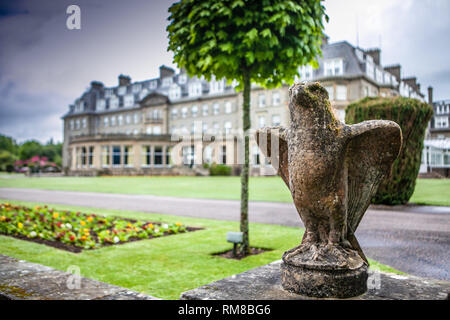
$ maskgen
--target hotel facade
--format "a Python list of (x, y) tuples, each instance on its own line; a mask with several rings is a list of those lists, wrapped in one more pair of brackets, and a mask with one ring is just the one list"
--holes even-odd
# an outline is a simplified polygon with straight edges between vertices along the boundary
[[(158, 78), (133, 83), (129, 76), (119, 75), (117, 87), (105, 87), (101, 82), (93, 81), (88, 89), (69, 107), (69, 111), (62, 117), (64, 124), (63, 164), (64, 172), (69, 175), (96, 175), (100, 174), (123, 175), (156, 175), (205, 174), (202, 163), (218, 163), (232, 166), (235, 174), (239, 174), (242, 155), (242, 144), (239, 136), (242, 126), (242, 93), (235, 90), (235, 83), (229, 84), (223, 79), (206, 80), (202, 78), (190, 77), (182, 70), (178, 73), (165, 66), (160, 66)], [(344, 121), (346, 105), (367, 96), (404, 96), (425, 100), (415, 78), (401, 78), (401, 65), (381, 67), (381, 51), (377, 49), (363, 50), (345, 42), (324, 43), (318, 69), (307, 66), (299, 67), (297, 81), (319, 81), (327, 89), (332, 106), (340, 119)], [(288, 100), (288, 84), (276, 89), (264, 89), (258, 86), (252, 86), (251, 97), (251, 126), (253, 130), (267, 126), (289, 125)], [(251, 173), (257, 175), (270, 168), (260, 154), (256, 143), (252, 138), (250, 148)]]

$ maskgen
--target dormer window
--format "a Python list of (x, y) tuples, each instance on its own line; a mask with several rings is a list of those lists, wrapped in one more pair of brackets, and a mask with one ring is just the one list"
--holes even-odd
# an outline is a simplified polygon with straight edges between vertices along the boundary
[(75, 112), (80, 112), (84, 111), (84, 101), (81, 100), (79, 101), (75, 104)]
[(219, 93), (223, 92), (225, 87), (225, 83), (224, 79), (223, 79), (216, 81), (214, 77), (212, 81), (210, 84), (210, 93), (212, 94)]
[(117, 94), (122, 96), (122, 95), (126, 94), (126, 87), (124, 86), (122, 86), (118, 88), (117, 93)]
[(303, 80), (311, 80), (313, 77), (313, 69), (311, 65), (305, 65), (307, 66), (303, 66), (299, 67), (299, 71), (300, 79)]
[(378, 68), (375, 69), (376, 81), (379, 83), (383, 83), (383, 72)]
[(162, 81), (162, 86), (165, 87), (169, 87), (173, 82), (173, 81), (172, 77), (165, 77), (167, 78), (163, 78)]
[(192, 97), (200, 96), (202, 91), (202, 86), (201, 82), (196, 82), (189, 84), (189, 96)]
[(111, 98), (110, 99), (110, 109), (114, 108), (118, 108), (119, 106), (119, 98), (115, 96)]
[(154, 80), (149, 83), (149, 87), (152, 91), (153, 90), (157, 88), (157, 81), (155, 80)]
[(144, 90), (140, 91), (139, 95), (139, 99), (141, 100), (145, 98), (145, 97), (148, 93), (148, 90), (146, 89), (142, 89)]
[(139, 93), (137, 92), (141, 91), (142, 87), (141, 84), (134, 84), (132, 88), (132, 92), (135, 93)]
[(127, 107), (132, 107), (134, 104), (134, 96), (135, 95), (129, 94), (124, 97), (124, 106)]
[(187, 75), (185, 74), (180, 74), (178, 78), (178, 83), (181, 84), (185, 84), (187, 81)]
[(329, 59), (331, 60), (326, 60), (324, 63), (324, 75), (327, 76), (342, 75), (343, 73), (343, 59)]
[(106, 100), (104, 99), (98, 99), (96, 103), (97, 111), (102, 111), (106, 109)]
[(105, 92), (105, 98), (108, 98), (112, 96), (113, 94), (113, 90), (111, 89), (106, 89)]
[(181, 89), (178, 85), (174, 84), (169, 88), (169, 99), (171, 99), (172, 100), (181, 98)]

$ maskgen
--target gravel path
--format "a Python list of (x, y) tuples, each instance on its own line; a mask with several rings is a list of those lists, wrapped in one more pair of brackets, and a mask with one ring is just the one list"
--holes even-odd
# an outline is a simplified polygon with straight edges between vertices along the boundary
[[(378, 206), (369, 208), (356, 233), (362, 248), (368, 257), (407, 273), (419, 276), (446, 280), (450, 280), (450, 207), (425, 207), (411, 206), (399, 207), (392, 209)], [(0, 199), (6, 199), (83, 206), (89, 207), (150, 212), (183, 216), (235, 221), (239, 219), (239, 201), (233, 200), (222, 200), (194, 199), (145, 195), (132, 195), (28, 189), (0, 188)], [(249, 202), (249, 221), (253, 222), (291, 226), (302, 226), (293, 204), (287, 203), (261, 202)]]

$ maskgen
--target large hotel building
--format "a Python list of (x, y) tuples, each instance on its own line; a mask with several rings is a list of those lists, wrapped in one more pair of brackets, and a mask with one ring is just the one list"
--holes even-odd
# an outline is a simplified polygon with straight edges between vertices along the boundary
[[(78, 98), (63, 117), (64, 127), (63, 168), (68, 175), (118, 174), (122, 175), (203, 174), (201, 163), (223, 163), (233, 167), (235, 173), (239, 173), (240, 138), (232, 136), (242, 128), (242, 92), (236, 92), (234, 84), (227, 84), (224, 79), (213, 79), (209, 82), (201, 78), (189, 78), (183, 70), (179, 73), (165, 66), (161, 66), (158, 78), (133, 83), (129, 76), (119, 75), (117, 87), (105, 87), (101, 82), (93, 81), (88, 90)], [(346, 105), (367, 96), (404, 96), (425, 100), (415, 77), (402, 78), (400, 65), (382, 66), (380, 49), (363, 50), (344, 41), (335, 43), (324, 42), (318, 70), (308, 66), (299, 67), (298, 81), (319, 81), (328, 90), (331, 103), (340, 119), (344, 119)], [(288, 102), (288, 85), (275, 89), (265, 89), (253, 85), (251, 95), (251, 119), (252, 129), (268, 126), (287, 125), (289, 121)], [(267, 169), (266, 162), (260, 157), (258, 148), (253, 140), (250, 147), (251, 174), (259, 174), (263, 169)]]

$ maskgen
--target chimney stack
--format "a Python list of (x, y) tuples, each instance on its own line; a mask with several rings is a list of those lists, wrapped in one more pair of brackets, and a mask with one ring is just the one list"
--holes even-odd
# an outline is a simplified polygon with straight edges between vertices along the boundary
[(398, 65), (395, 65), (384, 67), (384, 70), (390, 73), (395, 76), (395, 77), (398, 83), (399, 82), (401, 81), (401, 66), (397, 64)]
[(175, 73), (175, 71), (171, 68), (168, 67), (164, 65), (163, 65), (159, 67), (160, 73), (160, 79), (167, 77), (170, 77), (174, 75)]
[(378, 48), (372, 48), (374, 49), (369, 49), (364, 52), (369, 55), (373, 58), (374, 63), (377, 65), (381, 65), (381, 50)]
[(432, 107), (433, 103), (433, 87), (429, 86), (428, 89), (428, 102)]
[(91, 84), (91, 88), (96, 89), (103, 89), (104, 85), (102, 82), (96, 81), (92, 81)]
[(131, 84), (131, 78), (128, 76), (121, 74), (118, 78), (119, 82), (119, 86), (126, 86), (130, 84)]

